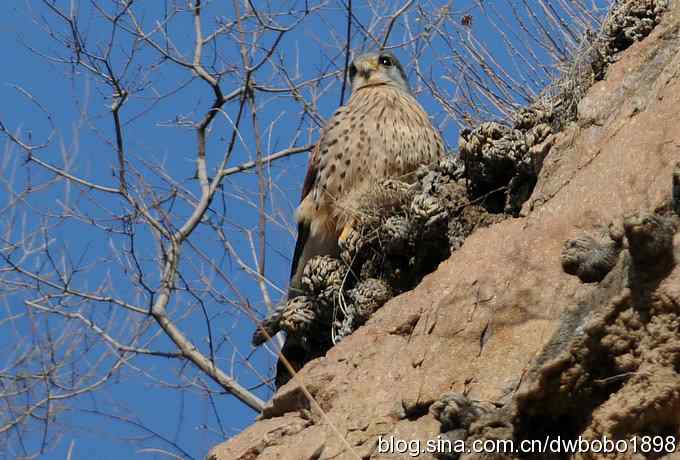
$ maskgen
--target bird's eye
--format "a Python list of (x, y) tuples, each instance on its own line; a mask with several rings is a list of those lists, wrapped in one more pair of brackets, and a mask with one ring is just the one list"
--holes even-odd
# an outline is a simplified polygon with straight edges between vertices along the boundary
[(354, 78), (357, 72), (357, 69), (355, 65), (353, 64), (351, 64), (349, 68), (349, 78), (352, 79)]
[(384, 66), (387, 67), (389, 67), (393, 65), (393, 61), (391, 57), (389, 56), (381, 56), (379, 59), (379, 63)]

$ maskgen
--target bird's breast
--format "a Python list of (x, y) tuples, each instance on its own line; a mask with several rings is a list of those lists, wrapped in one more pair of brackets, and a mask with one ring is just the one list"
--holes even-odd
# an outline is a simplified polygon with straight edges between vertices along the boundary
[(443, 153), (443, 144), (439, 135), (418, 103), (411, 95), (387, 86), (367, 88), (354, 94), (346, 106), (339, 109), (329, 121), (320, 139), (318, 163), (319, 172), (313, 191), (313, 206), (319, 212), (324, 208), (344, 208), (351, 207), (357, 196), (362, 191), (386, 178), (401, 178), (405, 180), (420, 165), (432, 162)]

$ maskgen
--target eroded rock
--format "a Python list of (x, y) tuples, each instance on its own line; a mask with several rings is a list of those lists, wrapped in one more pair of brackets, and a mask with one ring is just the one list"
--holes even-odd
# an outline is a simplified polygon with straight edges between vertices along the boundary
[(564, 272), (576, 276), (583, 282), (588, 283), (601, 281), (611, 270), (617, 262), (623, 241), (621, 232), (611, 225), (609, 230), (595, 235), (585, 233), (568, 240), (563, 247), (561, 255), (561, 262)]

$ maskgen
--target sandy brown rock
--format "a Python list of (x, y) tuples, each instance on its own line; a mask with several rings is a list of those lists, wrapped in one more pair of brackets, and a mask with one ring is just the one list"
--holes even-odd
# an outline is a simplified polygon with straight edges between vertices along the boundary
[[(617, 265), (589, 295), (583, 298), (576, 309), (564, 311), (560, 326), (527, 376), (526, 383), (514, 399), (513, 425), (515, 438), (545, 437), (573, 439), (578, 435), (587, 440), (634, 440), (638, 444), (655, 437), (658, 449), (667, 449), (672, 443), (669, 437), (677, 436), (680, 426), (680, 379), (676, 370), (680, 359), (680, 270), (677, 266), (680, 238), (676, 238), (674, 249), (672, 237), (678, 228), (665, 212), (628, 215), (624, 220), (627, 249)], [(574, 458), (636, 458), (630, 451), (606, 456), (583, 452)], [(655, 258), (646, 257), (654, 252)]]
[[(594, 231), (631, 213), (653, 210), (670, 198), (672, 168), (680, 156), (680, 2), (675, 2), (648, 38), (631, 46), (609, 70), (606, 79), (594, 85), (579, 105), (579, 120), (555, 137), (531, 198), (523, 205), (522, 216), (475, 231), (454, 254), (416, 288), (393, 299), (375, 313), (369, 321), (322, 357), (307, 364), (298, 375), (336, 428), (332, 430), (316, 408), (310, 405), (293, 380), (279, 390), (257, 424), (211, 451), (210, 460), (251, 459), (296, 459), (405, 458), (376, 452), (378, 436), (425, 440), (437, 438), (441, 427), (428, 408), (446, 392), (464, 393), (471, 399), (503, 404), (512, 399), (527, 373), (558, 328), (562, 311), (578, 308), (579, 303), (593, 294), (618, 312), (607, 333), (610, 348), (620, 347), (621, 353), (613, 358), (620, 373), (632, 368), (653, 376), (627, 379), (630, 390), (607, 399), (597, 395), (580, 415), (593, 421), (575, 424), (591, 436), (642, 431), (646, 423), (662, 424), (677, 435), (680, 410), (680, 383), (675, 367), (663, 364), (675, 343), (668, 338), (677, 332), (678, 324), (662, 318), (680, 297), (677, 269), (665, 280), (654, 307), (666, 312), (643, 323), (632, 312), (626, 315), (626, 292), (613, 301), (608, 297), (624, 288), (614, 282), (616, 267), (600, 285), (585, 284), (561, 271), (560, 254), (564, 242), (578, 231)], [(650, 328), (646, 335), (629, 334), (638, 322)], [(633, 352), (642, 341), (650, 352), (644, 359)], [(309, 408), (309, 420), (296, 415)], [(433, 454), (422, 454), (418, 459), (434, 459)]]

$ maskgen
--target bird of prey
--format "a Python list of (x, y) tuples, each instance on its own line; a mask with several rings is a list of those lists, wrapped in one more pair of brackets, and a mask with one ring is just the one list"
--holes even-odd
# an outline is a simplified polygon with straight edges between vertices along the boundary
[[(301, 279), (306, 263), (314, 257), (322, 255), (339, 256), (341, 242), (348, 237), (354, 225), (360, 198), (383, 180), (392, 178), (412, 182), (412, 174), (420, 165), (432, 163), (445, 153), (443, 142), (439, 133), (432, 125), (427, 115), (410, 91), (403, 67), (393, 54), (386, 52), (365, 54), (355, 59), (348, 70), (352, 92), (347, 104), (336, 111), (323, 130), (319, 141), (311, 153), (300, 204), (297, 209), (298, 237), (292, 262), (289, 300), (301, 295)], [(281, 352), (295, 371), (318, 355), (319, 350), (311, 350), (304, 338), (287, 337)], [(291, 378), (285, 363), (280, 359), (277, 365), (276, 386), (280, 387)], [(254, 344), (261, 343), (263, 338), (258, 330), (254, 337)]]
[(404, 68), (391, 52), (362, 54), (352, 62), (349, 71), (352, 94), (347, 104), (336, 111), (323, 130), (319, 141), (310, 156), (308, 168), (302, 191), (301, 202), (296, 212), (298, 235), (292, 263), (289, 298), (299, 294), (300, 282), (305, 265), (312, 258), (319, 255), (337, 256), (339, 252), (339, 241), (343, 241), (351, 231), (360, 197), (384, 179), (393, 178), (409, 181), (408, 176), (421, 165), (431, 163), (445, 153), (441, 136), (431, 123), (426, 113), (412, 94), (408, 85)]

